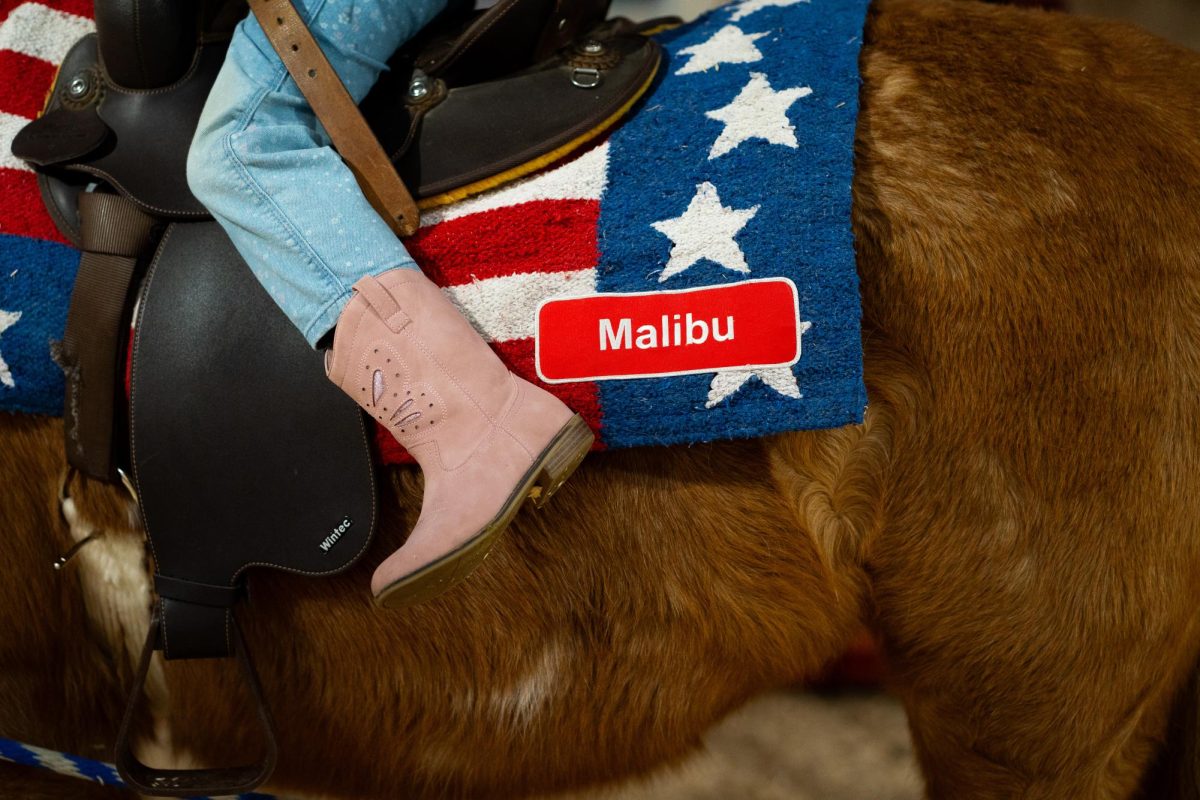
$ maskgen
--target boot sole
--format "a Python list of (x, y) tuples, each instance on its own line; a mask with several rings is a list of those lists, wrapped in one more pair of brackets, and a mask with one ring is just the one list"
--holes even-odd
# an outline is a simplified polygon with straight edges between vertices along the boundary
[(465, 579), (486, 557), (495, 543), (528, 498), (540, 510), (578, 467), (593, 445), (594, 435), (580, 415), (576, 414), (564, 425), (531, 466), (493, 520), (474, 536), (458, 548), (417, 571), (395, 581), (384, 588), (374, 597), (376, 605), (391, 609), (407, 607), (436, 597)]

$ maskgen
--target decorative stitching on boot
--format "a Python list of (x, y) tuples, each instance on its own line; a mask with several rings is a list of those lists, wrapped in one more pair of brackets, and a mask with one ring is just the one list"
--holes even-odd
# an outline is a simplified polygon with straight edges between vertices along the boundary
[[(412, 383), (410, 378), (412, 371), (408, 363), (388, 341), (377, 341), (369, 344), (360, 358), (360, 389), (356, 398), (378, 423), (384, 426), (397, 441), (408, 449), (417, 446), (429, 436), (436, 434), (436, 425), (446, 421), (446, 404), (443, 397), (427, 382)], [(370, 380), (365, 379), (366, 371), (371, 373)]]

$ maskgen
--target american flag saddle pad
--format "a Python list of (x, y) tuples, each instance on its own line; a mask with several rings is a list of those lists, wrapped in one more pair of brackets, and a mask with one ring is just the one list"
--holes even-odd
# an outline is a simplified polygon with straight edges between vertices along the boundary
[[(417, 261), (444, 289), (515, 372), (549, 387), (589, 421), (604, 447), (690, 443), (860, 423), (866, 399), (862, 375), (859, 298), (851, 228), (851, 186), (859, 85), (858, 60), (867, 0), (740, 0), (658, 36), (667, 57), (661, 78), (624, 123), (599, 144), (540, 174), (424, 214), (421, 231), (406, 243)], [(57, 66), (72, 43), (93, 28), (88, 0), (0, 0), (0, 364), (0, 410), (62, 414), (63, 377), (50, 358), (50, 343), (61, 337), (79, 255), (62, 240), (42, 207), (33, 173), (9, 153), (12, 136), (39, 111)]]

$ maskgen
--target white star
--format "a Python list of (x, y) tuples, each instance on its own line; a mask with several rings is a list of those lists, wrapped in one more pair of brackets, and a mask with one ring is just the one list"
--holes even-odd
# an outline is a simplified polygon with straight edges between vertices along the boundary
[(652, 223), (652, 227), (672, 240), (673, 244), (668, 263), (658, 278), (660, 283), (685, 270), (702, 259), (708, 259), (727, 269), (742, 273), (750, 273), (744, 254), (734, 238), (755, 215), (761, 206), (756, 205), (748, 209), (731, 209), (723, 206), (715, 186), (707, 181), (697, 185), (695, 194), (684, 214), (679, 217)]
[[(779, 394), (799, 400), (802, 396), (791, 366), (758, 370), (737, 370), (717, 372), (710, 385), (705, 408), (710, 409), (741, 389), (752, 378), (757, 378)], [(812, 322), (801, 322), (799, 333), (801, 335), (812, 327)]]
[(765, 32), (761, 33), (747, 34), (735, 25), (726, 25), (705, 42), (681, 49), (678, 53), (691, 56), (687, 64), (677, 71), (676, 76), (703, 72), (723, 64), (741, 64), (757, 62), (764, 56), (753, 43), (769, 34)]
[(712, 146), (708, 158), (712, 160), (733, 150), (746, 140), (754, 138), (764, 139), (771, 144), (779, 144), (792, 148), (798, 147), (794, 126), (788, 121), (787, 111), (797, 100), (813, 93), (810, 87), (799, 87), (777, 91), (772, 89), (765, 75), (761, 73), (751, 73), (750, 81), (728, 106), (705, 113), (706, 117), (725, 123), (725, 128)]
[(809, 3), (811, 0), (743, 0), (734, 7), (734, 10), (730, 20), (736, 22), (758, 11), (768, 7), (786, 7), (802, 3)]
[[(21, 318), (22, 312), (11, 312), (0, 310), (0, 334), (11, 327)], [(15, 388), (15, 383), (8, 365), (0, 354), (0, 383), (9, 388)]]

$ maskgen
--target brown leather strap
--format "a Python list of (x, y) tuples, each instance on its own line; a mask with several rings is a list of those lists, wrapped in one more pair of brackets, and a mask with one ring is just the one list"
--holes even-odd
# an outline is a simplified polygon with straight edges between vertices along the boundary
[(148, 636), (141, 655), (133, 687), (118, 734), (114, 759), (120, 775), (131, 788), (140, 793), (155, 796), (235, 795), (252, 791), (268, 779), (274, 770), (277, 757), (277, 743), (273, 721), (266, 706), (259, 679), (235, 619), (231, 618), (233, 647), (244, 679), (249, 688), (263, 736), (263, 753), (257, 762), (229, 768), (183, 769), (161, 769), (148, 766), (139, 760), (132, 750), (133, 726), (140, 705), (152, 655), (160, 640), (160, 619), (157, 611), (152, 615)]
[(556, 0), (554, 12), (545, 26), (534, 56), (540, 61), (581, 36), (595, 26), (603, 22), (607, 16), (611, 0)]
[(251, 0), (250, 7), (283, 63), (329, 135), (336, 149), (354, 174), (366, 198), (399, 237), (411, 235), (419, 227), (419, 212), (415, 202), (349, 94), (290, 0)]
[(121, 344), (124, 340), (125, 309), (138, 256), (147, 249), (155, 221), (119, 194), (81, 193), (78, 205), (83, 253), (71, 299), (61, 353), (60, 362), (66, 374), (64, 421), (67, 461), (88, 476), (114, 482), (118, 479), (113, 451), (118, 426), (117, 399), (120, 388)]

